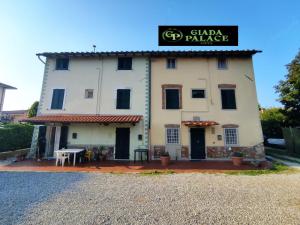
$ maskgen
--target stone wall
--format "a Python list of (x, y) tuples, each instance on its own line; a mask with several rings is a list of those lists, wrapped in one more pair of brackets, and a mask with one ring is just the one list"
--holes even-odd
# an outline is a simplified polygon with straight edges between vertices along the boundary
[[(151, 147), (151, 152), (150, 150), (151, 158), (154, 159), (159, 159), (161, 154), (165, 152), (166, 150), (165, 151), (165, 146), (163, 145), (154, 145), (152, 146)], [(180, 156), (180, 160), (188, 160), (189, 158), (189, 147), (187, 146), (182, 146), (181, 149)]]
[(264, 159), (265, 157), (265, 153), (263, 143), (260, 143), (254, 146), (248, 147), (243, 146), (231, 147), (231, 150), (228, 149), (230, 148), (223, 146), (207, 146), (207, 158), (212, 158), (210, 159), (219, 158), (230, 158), (233, 152), (240, 152), (244, 153), (244, 157), (248, 159)]

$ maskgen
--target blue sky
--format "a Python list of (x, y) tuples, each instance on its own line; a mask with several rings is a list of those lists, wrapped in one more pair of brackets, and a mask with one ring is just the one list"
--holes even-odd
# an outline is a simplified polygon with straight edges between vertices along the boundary
[[(259, 102), (265, 107), (281, 105), (276, 101), (277, 97), (273, 87), (286, 73), (285, 65), (292, 60), (300, 48), (300, 1), (296, 0), (284, 1), (230, 1), (210, 1), (140, 0), (108, 0), (104, 1), (80, 0), (18, 0), (1, 0), (0, 7), (0, 82), (15, 86), (19, 89), (7, 91), (4, 107), (5, 110), (22, 109), (28, 108), (34, 101), (39, 99), (41, 89), (43, 70), (43, 65), (34, 54), (39, 52), (50, 51), (92, 51), (92, 45), (96, 43), (98, 51), (126, 50), (163, 50), (192, 49), (197, 50), (218, 49), (259, 49), (264, 51), (254, 57), (254, 64)], [(157, 25), (239, 25), (239, 47), (158, 47), (157, 38)]]

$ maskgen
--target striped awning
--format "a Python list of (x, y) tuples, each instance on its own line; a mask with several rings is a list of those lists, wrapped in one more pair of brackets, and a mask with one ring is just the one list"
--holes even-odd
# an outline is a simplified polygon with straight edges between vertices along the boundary
[(206, 127), (211, 126), (218, 125), (220, 124), (214, 121), (182, 121), (182, 125), (183, 124), (189, 127)]
[(78, 114), (62, 114), (60, 115), (43, 115), (25, 119), (21, 121), (23, 122), (42, 123), (56, 123), (54, 122), (61, 123), (101, 123), (105, 124), (112, 123), (135, 123), (139, 122), (142, 118), (142, 116), (140, 115), (98, 115), (84, 114), (86, 115)]

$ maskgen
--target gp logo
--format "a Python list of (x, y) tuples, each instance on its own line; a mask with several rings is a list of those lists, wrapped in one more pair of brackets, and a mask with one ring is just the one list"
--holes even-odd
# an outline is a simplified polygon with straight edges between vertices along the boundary
[(162, 33), (162, 36), (163, 40), (168, 41), (175, 42), (179, 41), (183, 38), (183, 34), (180, 30), (173, 28), (171, 28), (167, 30)]

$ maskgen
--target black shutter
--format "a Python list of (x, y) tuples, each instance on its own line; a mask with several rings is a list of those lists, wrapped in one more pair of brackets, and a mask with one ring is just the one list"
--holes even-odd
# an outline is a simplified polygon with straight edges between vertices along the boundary
[(130, 89), (118, 89), (117, 92), (117, 109), (129, 109), (130, 107)]
[(57, 58), (56, 61), (56, 70), (68, 70), (69, 63), (69, 59), (67, 58)]
[(63, 105), (64, 97), (64, 91), (66, 90), (62, 89), (54, 89), (53, 92), (51, 107), (51, 109), (62, 109)]
[(118, 70), (131, 70), (132, 68), (132, 58), (130, 57), (119, 57), (118, 60)]
[(235, 94), (235, 90), (231, 89), (227, 89), (229, 90), (221, 90), (222, 100), (222, 109), (236, 109), (236, 103)]
[(165, 90), (166, 94), (166, 109), (179, 109), (179, 90), (177, 89), (167, 89)]

